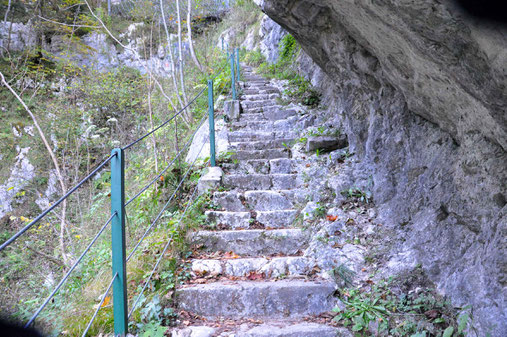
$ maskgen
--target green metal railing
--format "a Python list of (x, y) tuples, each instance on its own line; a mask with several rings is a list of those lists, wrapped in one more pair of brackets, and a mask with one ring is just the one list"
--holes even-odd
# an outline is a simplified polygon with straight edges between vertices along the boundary
[[(206, 88), (202, 90), (184, 107), (178, 112), (158, 126), (124, 147), (113, 149), (110, 156), (100, 164), (89, 174), (54, 203), (23, 228), (6, 241), (0, 245), (1, 252), (42, 219), (99, 172), (109, 163), (111, 172), (111, 191), (110, 195), (111, 215), (79, 257), (69, 269), (52, 292), (39, 307), (26, 324), (26, 328), (32, 325), (43, 310), (58, 292), (109, 225), (111, 224), (112, 278), (105, 292), (102, 296), (101, 301), (87, 325), (82, 335), (86, 336), (111, 289), (113, 290), (113, 308), (114, 330), (115, 336), (125, 336), (128, 331), (128, 320), (136, 308), (148, 284), (172, 241), (173, 237), (171, 236), (160, 255), (143, 288), (129, 311), (128, 307), (127, 286), (127, 263), (155, 226), (189, 175), (201, 153), (205, 143), (203, 143), (198, 154), (161, 210), (128, 255), (126, 253), (125, 219), (127, 206), (155, 183), (186, 151), (192, 142), (197, 132), (207, 119), (209, 123), (210, 158), (208, 163), (212, 166), (216, 166), (215, 142), (215, 132), (214, 81), (230, 63), (232, 99), (237, 100), (236, 88), (240, 79), (239, 51), (237, 47), (230, 55), (228, 51), (224, 65), (213, 78), (207, 81), (208, 103), (208, 113), (204, 115), (190, 139), (176, 155), (171, 162), (134, 196), (129, 200), (125, 201), (125, 152), (174, 120), (180, 115), (192, 104), (205, 93)], [(197, 189), (196, 186), (177, 225), (179, 226), (194, 198)]]

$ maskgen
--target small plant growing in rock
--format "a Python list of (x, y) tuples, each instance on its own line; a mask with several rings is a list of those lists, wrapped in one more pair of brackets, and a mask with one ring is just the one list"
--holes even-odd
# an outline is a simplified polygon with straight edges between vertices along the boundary
[(236, 158), (236, 154), (238, 154), (234, 151), (229, 151), (225, 152), (221, 152), (218, 157), (217, 159), (217, 163), (223, 164), (227, 163), (238, 164), (239, 162), (240, 161)]
[(323, 204), (317, 203), (318, 206), (312, 211), (313, 216), (316, 218), (322, 218), (326, 215), (327, 211), (327, 210)]
[(347, 287), (348, 287), (352, 286), (353, 282), (353, 278), (355, 277), (356, 273), (345, 265), (341, 264), (336, 267), (332, 269), (329, 273), (335, 280), (338, 284), (342, 284)]
[(357, 188), (350, 188), (342, 191), (341, 194), (346, 197), (351, 199), (355, 199), (365, 203), (367, 204), (372, 201), (371, 200), (371, 194), (372, 193), (363, 191)]
[[(382, 280), (375, 284), (371, 281), (371, 287), (368, 291), (363, 287), (342, 289), (340, 298), (344, 306), (336, 307), (333, 311), (337, 313), (334, 320), (345, 326), (350, 326), (357, 336), (387, 335), (400, 337), (405, 336), (415, 337), (432, 336), (463, 337), (470, 320), (470, 316), (467, 310), (459, 315), (444, 299), (435, 292), (434, 288), (425, 288), (417, 287), (413, 284), (414, 289), (410, 290), (404, 288), (403, 284), (409, 281), (400, 275), (394, 279)], [(409, 274), (412, 275), (421, 274), (417, 268)]]

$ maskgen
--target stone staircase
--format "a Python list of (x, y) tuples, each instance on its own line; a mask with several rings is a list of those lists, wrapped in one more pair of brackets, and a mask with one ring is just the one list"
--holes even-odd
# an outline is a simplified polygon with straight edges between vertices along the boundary
[(293, 131), (297, 113), (278, 104), (279, 90), (264, 79), (254, 74), (251, 68), (244, 66), (242, 89), (242, 113), (239, 120), (231, 122), (228, 137), (231, 148), (235, 150), (238, 162), (223, 165), (224, 172), (223, 185), (227, 191), (213, 193), (213, 199), (216, 209), (206, 213), (209, 223), (216, 225), (217, 230), (196, 232), (192, 240), (202, 249), (203, 257), (192, 260), (192, 272), (196, 275), (221, 277), (206, 283), (186, 285), (177, 291), (178, 308), (205, 318), (203, 326), (217, 326), (210, 323), (231, 319), (241, 321), (245, 319), (256, 319), (256, 324), (241, 324), (225, 333), (208, 330), (209, 334), (194, 334), (201, 336), (259, 336), (310, 337), (345, 336), (342, 330), (326, 325), (312, 322), (312, 317), (331, 310), (335, 304), (334, 293), (337, 287), (333, 282), (318, 277), (315, 261), (302, 255), (310, 239), (303, 230), (292, 226), (298, 214), (294, 204), (302, 182), (295, 171), (295, 160), (291, 159), (290, 151), (284, 146), (299, 136)]

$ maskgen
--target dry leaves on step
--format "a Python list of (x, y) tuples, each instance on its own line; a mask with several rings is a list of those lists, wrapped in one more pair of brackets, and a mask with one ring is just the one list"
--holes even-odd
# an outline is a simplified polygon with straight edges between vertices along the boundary
[(265, 274), (263, 273), (258, 273), (254, 271), (251, 271), (247, 277), (248, 280), (252, 280), (253, 281), (257, 280), (261, 280), (265, 278)]
[(327, 215), (327, 220), (333, 222), (337, 220), (338, 216), (336, 215)]
[(230, 252), (226, 252), (223, 256), (224, 259), (236, 259), (240, 258), (240, 256), (236, 254), (232, 251), (228, 251)]

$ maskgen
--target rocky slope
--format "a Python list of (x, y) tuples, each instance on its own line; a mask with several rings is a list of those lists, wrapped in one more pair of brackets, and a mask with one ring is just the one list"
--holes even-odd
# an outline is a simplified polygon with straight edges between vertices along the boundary
[[(265, 13), (295, 37), (309, 57), (302, 57), (301, 65), (309, 77), (323, 88), (327, 99), (329, 124), (342, 127), (346, 131), (351, 151), (359, 158), (347, 178), (355, 185), (370, 188), (380, 213), (393, 238), (389, 244), (389, 272), (397, 272), (420, 264), (442, 292), (449, 296), (455, 305), (471, 304), (474, 309), (474, 320), (481, 336), (489, 331), (492, 336), (499, 336), (507, 329), (504, 304), (506, 279), (505, 248), (504, 240), (506, 229), (507, 134), (505, 85), (507, 57), (507, 40), (500, 29), (478, 24), (468, 19), (449, 1), (396, 1), (368, 2), (364, 1), (267, 0), (257, 1)], [(338, 180), (334, 186), (338, 195), (344, 185)]]

